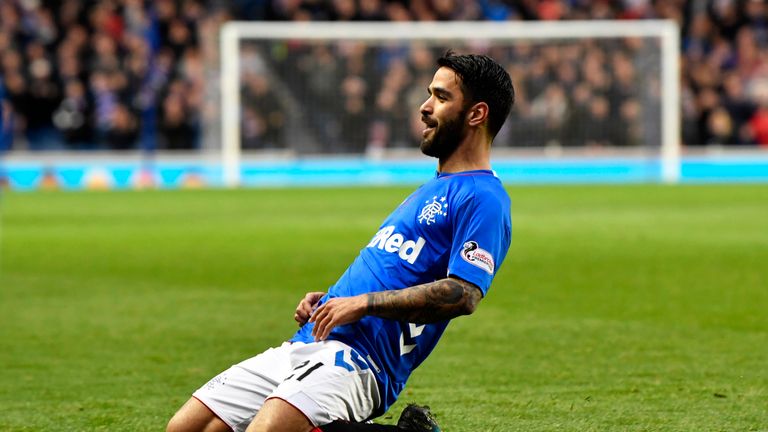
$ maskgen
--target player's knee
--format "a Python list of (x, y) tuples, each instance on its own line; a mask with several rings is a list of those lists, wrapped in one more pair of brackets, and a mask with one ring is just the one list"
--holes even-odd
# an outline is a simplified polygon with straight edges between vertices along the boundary
[(178, 417), (180, 417), (178, 415), (174, 415), (169, 421), (166, 427), (166, 432), (182, 432), (187, 430), (189, 430), (184, 428), (181, 421)]
[(186, 418), (177, 415), (171, 418), (166, 427), (166, 432), (194, 432), (208, 430), (205, 425), (198, 422), (193, 422)]
[(246, 432), (309, 432), (314, 428), (305, 415), (295, 407), (287, 402), (277, 398), (267, 399), (267, 400), (247, 429)]
[(186, 406), (177, 412), (169, 421), (166, 427), (166, 432), (184, 432), (203, 431), (205, 426), (201, 423), (201, 419), (196, 417), (185, 411)]
[(194, 399), (191, 399), (170, 419), (166, 427), (166, 432), (185, 432), (208, 431), (229, 431), (228, 426), (211, 412), (201, 403)]

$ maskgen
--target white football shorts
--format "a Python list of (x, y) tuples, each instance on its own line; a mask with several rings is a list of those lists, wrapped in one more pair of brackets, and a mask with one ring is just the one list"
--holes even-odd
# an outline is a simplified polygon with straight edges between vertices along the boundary
[(268, 398), (279, 398), (291, 404), (304, 414), (314, 426), (327, 424), (335, 420), (365, 421), (380, 404), (380, 397), (374, 373), (370, 369), (371, 365), (349, 346), (339, 341), (323, 341), (315, 343), (285, 343), (235, 365), (212, 379), (192, 395), (204, 404), (234, 431), (244, 431)]

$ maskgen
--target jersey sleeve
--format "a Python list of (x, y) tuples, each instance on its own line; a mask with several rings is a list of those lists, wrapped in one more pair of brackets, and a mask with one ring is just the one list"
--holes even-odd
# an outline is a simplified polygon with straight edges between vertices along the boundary
[(454, 212), (454, 230), (448, 268), (448, 275), (457, 277), (477, 285), (485, 296), (496, 273), (507, 253), (511, 240), (511, 226), (509, 201), (506, 195), (502, 197), (488, 191), (478, 190), (461, 205), (458, 212)]

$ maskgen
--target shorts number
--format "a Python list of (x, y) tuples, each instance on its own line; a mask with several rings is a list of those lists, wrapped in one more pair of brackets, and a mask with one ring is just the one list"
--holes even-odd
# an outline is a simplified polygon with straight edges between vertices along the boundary
[[(296, 378), (297, 381), (300, 381), (307, 377), (311, 373), (322, 366), (323, 366), (323, 362), (318, 362), (313, 365)], [(303, 362), (294, 369), (295, 372), (303, 368), (309, 364), (309, 360)], [(294, 377), (295, 373), (285, 379), (288, 380)]]
[[(341, 367), (351, 372), (355, 369), (354, 365), (357, 365), (360, 370), (365, 370), (369, 369), (369, 365), (365, 361), (355, 350), (350, 350), (346, 352), (343, 349), (336, 352), (334, 366)], [(286, 381), (293, 378), (302, 369), (306, 368), (295, 380), (300, 381), (325, 364), (321, 362), (318, 362), (307, 368), (310, 362), (308, 359), (294, 368), (294, 373), (289, 376), (285, 379)], [(345, 354), (347, 354), (349, 358), (345, 360)]]

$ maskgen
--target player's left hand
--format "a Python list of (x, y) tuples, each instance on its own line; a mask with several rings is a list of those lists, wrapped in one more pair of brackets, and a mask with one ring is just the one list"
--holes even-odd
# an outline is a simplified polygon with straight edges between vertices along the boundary
[(337, 326), (348, 324), (360, 320), (366, 313), (368, 301), (366, 295), (359, 295), (352, 297), (338, 297), (329, 300), (318, 308), (315, 311), (309, 319), (314, 325), (312, 333), (316, 341), (325, 340), (333, 329)]
[(294, 316), (294, 320), (301, 326), (305, 324), (317, 306), (317, 304), (321, 298), (325, 295), (325, 292), (308, 292), (299, 303), (296, 308)]

